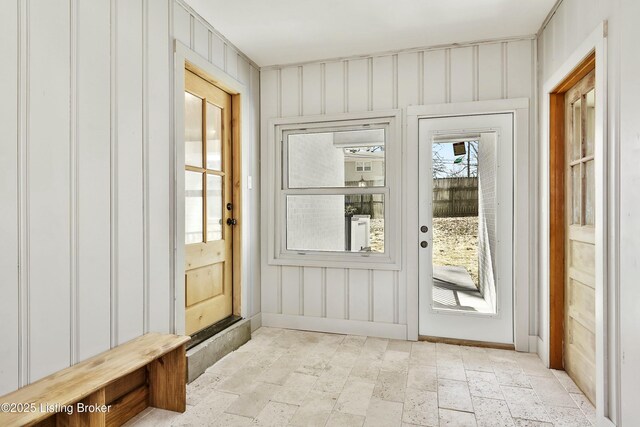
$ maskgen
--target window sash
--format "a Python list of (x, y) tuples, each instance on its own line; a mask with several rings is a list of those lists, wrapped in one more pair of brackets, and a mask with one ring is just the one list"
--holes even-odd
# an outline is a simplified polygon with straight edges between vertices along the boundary
[(384, 164), (384, 186), (377, 186), (371, 188), (383, 189), (389, 187), (388, 170), (387, 164), (388, 162), (388, 144), (390, 128), (389, 123), (370, 123), (372, 124), (348, 125), (339, 125), (311, 128), (291, 129), (283, 130), (279, 148), (280, 154), (280, 164), (276, 166), (276, 171), (279, 171), (280, 177), (280, 186), (281, 190), (287, 190), (300, 189), (304, 190), (334, 188), (340, 188), (345, 189), (350, 187), (289, 187), (289, 136), (294, 135), (339, 132), (365, 130), (385, 129), (385, 138), (384, 145), (385, 149)]
[(282, 199), (282, 204), (281, 208), (283, 213), (281, 220), (281, 226), (280, 241), (281, 253), (285, 255), (306, 255), (353, 256), (361, 256), (377, 258), (389, 258), (390, 252), (388, 240), (388, 235), (387, 218), (391, 211), (388, 201), (389, 192), (380, 190), (372, 193), (354, 193), (348, 195), (379, 195), (383, 197), (384, 211), (383, 215), (384, 225), (384, 233), (383, 237), (384, 247), (384, 252), (358, 252), (346, 250), (328, 250), (306, 249), (288, 249), (288, 243), (287, 239), (288, 235), (287, 196), (291, 195), (314, 196), (330, 195), (347, 196), (345, 193), (333, 194), (311, 194), (307, 193), (299, 194), (285, 194)]

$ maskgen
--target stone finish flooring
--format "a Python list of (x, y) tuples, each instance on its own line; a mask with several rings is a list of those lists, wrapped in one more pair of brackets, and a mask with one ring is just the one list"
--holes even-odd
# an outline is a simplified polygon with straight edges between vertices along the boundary
[(256, 331), (249, 342), (218, 362), (187, 387), (187, 411), (183, 414), (148, 408), (127, 424), (138, 426), (361, 426), (592, 426), (595, 422), (595, 409), (564, 372), (545, 369), (537, 355), (508, 351), (422, 342), (413, 342), (279, 329), (262, 327)]

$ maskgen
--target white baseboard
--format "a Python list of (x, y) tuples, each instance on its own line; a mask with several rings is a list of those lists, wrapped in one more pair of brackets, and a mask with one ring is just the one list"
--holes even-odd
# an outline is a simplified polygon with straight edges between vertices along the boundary
[(602, 418), (598, 418), (597, 421), (597, 425), (599, 425), (605, 427), (616, 427), (616, 424), (609, 418), (604, 417)]
[(537, 345), (536, 352), (540, 358), (543, 363), (545, 367), (549, 368), (549, 361), (548, 354), (545, 354), (543, 350), (544, 349), (546, 348), (545, 345), (544, 341), (539, 337), (537, 339)]
[(252, 333), (256, 330), (262, 326), (262, 313), (259, 313), (250, 318), (251, 324), (251, 333)]
[(407, 329), (406, 325), (393, 324), (351, 320), (323, 318), (307, 316), (302, 316), (268, 313), (262, 313), (262, 326), (323, 332), (345, 334), (369, 336), (375, 337), (407, 340)]

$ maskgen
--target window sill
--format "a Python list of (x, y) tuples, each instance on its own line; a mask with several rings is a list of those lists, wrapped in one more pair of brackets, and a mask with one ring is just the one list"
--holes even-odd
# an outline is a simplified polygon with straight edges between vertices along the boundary
[(323, 267), (330, 268), (342, 268), (401, 271), (401, 260), (395, 260), (387, 255), (380, 254), (372, 255), (366, 255), (355, 253), (320, 254), (313, 252), (306, 254), (283, 254), (276, 258), (270, 258), (268, 265), (281, 266)]

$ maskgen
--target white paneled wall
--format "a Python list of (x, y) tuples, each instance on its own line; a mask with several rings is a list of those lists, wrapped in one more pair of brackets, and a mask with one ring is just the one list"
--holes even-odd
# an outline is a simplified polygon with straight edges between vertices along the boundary
[(242, 159), (243, 181), (248, 185), (243, 189), (244, 219), (250, 223), (248, 227), (243, 227), (243, 239), (246, 239), (242, 251), (243, 263), (248, 266), (246, 277), (248, 291), (247, 300), (242, 302), (249, 316), (253, 316), (261, 312), (260, 265), (261, 250), (260, 217), (255, 213), (260, 211), (260, 72), (258, 67), (182, 1), (175, 0), (173, 10), (173, 32), (175, 39), (189, 47), (211, 63), (246, 86), (249, 96), (241, 101), (249, 104), (250, 117), (242, 117), (243, 123), (249, 122), (250, 133), (243, 130), (242, 143), (247, 144), (249, 156)]
[[(259, 70), (213, 29), (178, 0), (19, 0), (3, 2), (0, 18), (0, 43), (5, 59), (0, 67), (0, 311), (0, 395), (149, 331), (173, 331), (172, 234), (173, 35), (251, 89), (249, 116), (252, 132), (242, 136), (250, 147), (245, 174), (253, 177), (253, 189), (248, 189), (248, 212), (259, 211)], [(243, 261), (251, 265), (247, 306), (250, 315), (260, 312), (260, 240), (258, 217), (253, 214)]]
[[(415, 105), (526, 97), (533, 100), (535, 91), (535, 42), (530, 38), (483, 44), (473, 44), (457, 47), (420, 50), (297, 65), (262, 68), (261, 73), (261, 115), (263, 142), (270, 131), (268, 122), (271, 118), (384, 110)], [(264, 324), (342, 332), (365, 333), (399, 338), (406, 337), (406, 265), (399, 271), (354, 268), (347, 269), (269, 265), (265, 256), (262, 261), (262, 316)], [(266, 234), (274, 229), (266, 220), (266, 202), (272, 195), (264, 194), (263, 227), (263, 250), (266, 254)], [(263, 175), (264, 180), (274, 178)]]
[[(541, 113), (545, 100), (544, 86), (602, 22), (607, 21), (606, 58), (606, 133), (608, 196), (606, 202), (608, 242), (601, 246), (608, 251), (608, 270), (606, 279), (608, 312), (606, 319), (600, 318), (598, 322), (606, 320), (609, 346), (605, 357), (608, 371), (607, 390), (608, 417), (619, 425), (637, 424), (638, 416), (634, 406), (640, 397), (637, 372), (640, 350), (637, 345), (640, 321), (638, 306), (638, 245), (637, 220), (639, 208), (637, 163), (638, 143), (638, 121), (637, 94), (630, 91), (638, 80), (637, 71), (622, 64), (626, 59), (630, 63), (637, 58), (637, 44), (640, 34), (637, 24), (638, 9), (636, 1), (563, 0), (541, 33), (538, 41), (539, 105)], [(548, 339), (549, 294), (548, 247), (548, 218), (543, 197), (539, 212), (539, 306), (539, 350), (542, 360), (547, 359)], [(539, 149), (540, 191), (549, 184), (544, 170), (549, 161)], [(539, 120), (540, 134), (547, 131), (545, 120)], [(627, 104), (620, 105), (627, 94)], [(605, 95), (601, 90), (596, 97)]]
[(17, 2), (5, 2), (0, 19), (0, 47), (6, 58), (13, 58), (13, 61), (4, 61), (0, 67), (0, 238), (0, 291), (3, 295), (0, 299), (0, 311), (2, 318), (0, 322), (0, 339), (4, 342), (0, 347), (0, 394), (16, 388), (21, 376), (22, 332), (24, 326), (17, 314), (21, 310), (24, 291), (18, 269), (18, 263), (20, 258), (22, 231), (18, 226), (18, 219), (23, 208), (21, 193), (22, 180), (20, 174), (22, 166), (18, 160), (23, 147), (20, 142), (23, 134), (22, 125), (18, 120), (24, 107), (16, 102), (23, 94), (24, 79), (19, 79), (19, 71), (24, 61), (19, 54), (21, 50), (18, 40), (20, 15), (22, 11)]

